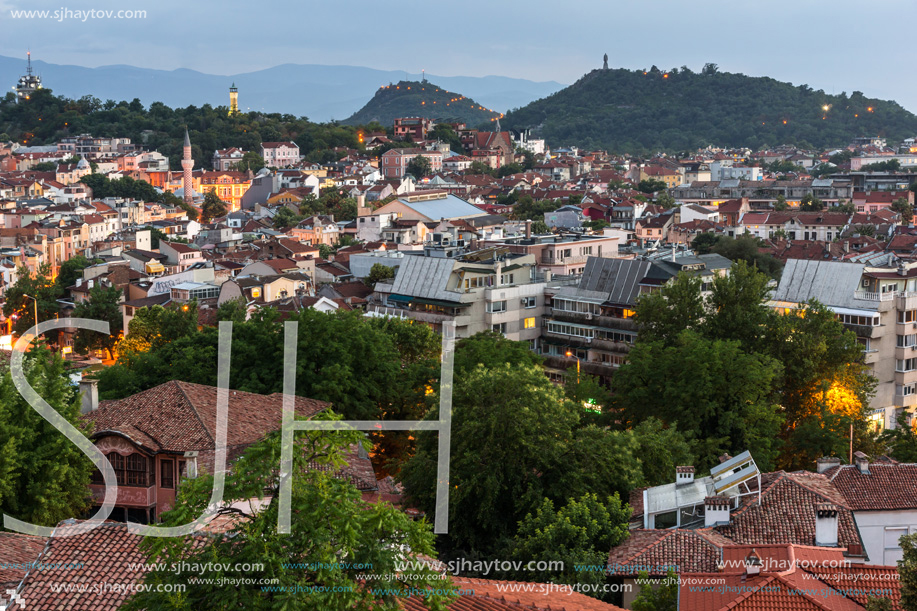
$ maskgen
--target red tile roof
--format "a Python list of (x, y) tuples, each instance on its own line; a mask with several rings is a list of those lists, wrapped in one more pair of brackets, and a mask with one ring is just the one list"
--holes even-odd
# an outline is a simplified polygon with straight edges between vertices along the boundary
[[(120, 400), (101, 402), (98, 409), (86, 415), (85, 419), (94, 423), (94, 437), (97, 438), (109, 432), (122, 435), (153, 452), (167, 451), (178, 452), (198, 450), (210, 450), (215, 449), (217, 388), (179, 381), (171, 381)], [(282, 394), (261, 395), (231, 390), (229, 394), (227, 443), (229, 447), (249, 445), (258, 441), (267, 433), (280, 428), (282, 412)], [(298, 415), (311, 416), (329, 407), (328, 403), (307, 398), (296, 397), (296, 411)]]
[[(598, 600), (576, 592), (571, 592), (555, 584), (545, 584), (490, 580), (459, 577), (451, 577), (454, 586), (464, 591), (473, 590), (473, 594), (462, 595), (449, 607), (450, 611), (519, 611), (523, 609), (547, 611), (625, 611), (619, 607)], [(427, 611), (422, 598), (412, 597), (402, 601), (403, 608), (407, 611)]]
[(835, 487), (840, 491), (850, 508), (855, 511), (879, 511), (917, 509), (917, 464), (905, 464), (885, 462), (873, 462), (868, 465), (868, 474), (861, 473), (856, 465), (844, 465), (827, 470), (825, 474)]
[(46, 545), (47, 538), (16, 533), (0, 532), (0, 586), (16, 587), (26, 574), (27, 566), (36, 561)]

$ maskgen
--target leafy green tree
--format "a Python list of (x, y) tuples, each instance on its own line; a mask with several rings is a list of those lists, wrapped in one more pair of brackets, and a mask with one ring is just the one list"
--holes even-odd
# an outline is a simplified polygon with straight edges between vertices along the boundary
[(528, 348), (527, 343), (510, 340), (500, 333), (489, 331), (484, 331), (458, 341), (456, 347), (454, 359), (454, 367), (456, 378), (472, 373), (480, 364), (488, 369), (499, 367), (505, 364), (527, 367), (542, 364), (542, 358)]
[[(519, 521), (542, 504), (544, 497), (559, 502), (597, 490), (627, 492), (640, 479), (639, 468), (634, 461), (636, 442), (631, 436), (598, 428), (592, 425), (581, 426), (582, 409), (565, 399), (562, 390), (550, 382), (539, 366), (502, 364), (494, 367), (479, 365), (469, 372), (461, 367), (456, 353), (456, 383), (454, 388), (450, 477), (450, 532), (443, 545), (476, 553), (496, 553), (505, 548), (516, 532)], [(420, 433), (416, 454), (405, 463), (399, 476), (416, 507), (433, 512), (435, 502), (437, 437)], [(432, 408), (426, 418), (437, 419), (438, 409)]]
[[(80, 515), (90, 507), (88, 488), (93, 465), (80, 450), (31, 407), (14, 386), (10, 369), (4, 365), (0, 370), (0, 492), (0, 510), (19, 520), (52, 527), (61, 520)], [(71, 385), (62, 359), (39, 344), (31, 349), (23, 362), (26, 379), (39, 395), (70, 424), (82, 431), (79, 395)]]
[(364, 279), (364, 283), (371, 288), (375, 287), (376, 283), (394, 279), (396, 274), (397, 268), (379, 263), (375, 263), (371, 268), (368, 276)]
[(323, 259), (328, 260), (332, 257), (334, 253), (334, 249), (330, 246), (323, 243), (318, 245), (319, 251), (319, 257)]
[(57, 168), (57, 164), (50, 162), (40, 162), (31, 167), (31, 170), (37, 172), (55, 172)]
[(234, 165), (233, 169), (240, 171), (248, 171), (257, 172), (266, 166), (263, 158), (255, 152), (250, 151), (245, 153), (244, 152), (242, 159)]
[(676, 204), (675, 198), (665, 191), (662, 191), (657, 194), (654, 201), (656, 204), (661, 206), (667, 209), (673, 208)]
[(542, 219), (538, 219), (533, 221), (531, 228), (533, 235), (543, 235), (551, 233), (551, 230), (546, 223)]
[(646, 342), (661, 341), (673, 343), (682, 330), (695, 328), (702, 322), (705, 312), (703, 299), (700, 292), (701, 282), (699, 277), (686, 273), (679, 273), (673, 280), (665, 284), (659, 290), (641, 295), (638, 300), (634, 319), (640, 327), (639, 339)]
[(663, 181), (655, 179), (644, 179), (639, 182), (636, 189), (643, 193), (648, 194), (652, 194), (660, 191), (664, 191), (667, 187), (666, 183)]
[(692, 249), (698, 254), (709, 254), (718, 240), (718, 236), (714, 233), (710, 232), (704, 232), (698, 234), (694, 239), (691, 244)]
[(604, 584), (604, 571), (578, 570), (577, 567), (605, 566), (611, 548), (621, 543), (627, 536), (631, 510), (616, 494), (602, 501), (597, 494), (587, 494), (578, 499), (571, 498), (564, 506), (556, 510), (553, 502), (546, 497), (534, 513), (528, 513), (520, 523), (512, 547), (511, 557), (524, 563), (535, 561), (563, 561), (563, 571), (519, 572), (515, 577), (519, 580), (571, 584)]
[(83, 277), (82, 271), (94, 263), (82, 255), (76, 255), (62, 263), (58, 270), (58, 274), (56, 279), (56, 283), (60, 288), (62, 292), (69, 287), (75, 285), (77, 280)]
[(631, 606), (634, 611), (676, 611), (678, 607), (678, 598), (679, 578), (674, 569), (669, 569), (666, 578), (658, 582), (650, 579), (647, 572), (640, 572), (637, 580), (640, 585), (640, 591)]
[(875, 234), (875, 226), (871, 225), (859, 225), (854, 227), (854, 232), (860, 235), (869, 237), (873, 237)]
[(217, 311), (217, 321), (230, 321), (239, 324), (245, 322), (247, 315), (246, 301), (242, 298), (234, 298), (226, 301), (219, 305)]
[(786, 211), (789, 207), (789, 206), (785, 197), (783, 194), (778, 194), (774, 203), (774, 211)]
[(61, 287), (51, 279), (51, 265), (46, 263), (39, 266), (37, 272), (32, 274), (27, 267), (23, 266), (17, 269), (17, 281), (6, 290), (3, 311), (4, 315), (8, 317), (16, 316), (13, 326), (13, 332), (18, 335), (22, 335), (27, 330), (35, 325), (36, 311), (36, 305), (32, 298), (37, 299), (37, 315), (39, 322), (55, 318), (60, 310), (57, 301), (63, 294)]
[(749, 264), (775, 279), (779, 278), (783, 265), (773, 257), (769, 255), (761, 253), (759, 249), (759, 240), (754, 236), (747, 234), (734, 238), (727, 236), (720, 236), (711, 251), (734, 261), (743, 260)]
[(86, 318), (108, 322), (110, 330), (109, 335), (90, 330), (82, 329), (78, 330), (74, 339), (74, 349), (81, 354), (93, 350), (107, 350), (110, 359), (114, 357), (113, 350), (120, 340), (122, 334), (123, 318), (120, 305), (122, 290), (112, 286), (95, 285), (90, 291), (88, 300), (78, 303), (74, 309), (73, 316), (79, 318)]
[(734, 455), (749, 449), (763, 470), (770, 469), (776, 462), (782, 418), (776, 404), (776, 383), (781, 371), (780, 363), (766, 356), (743, 352), (740, 342), (706, 339), (687, 329), (679, 335), (674, 345), (667, 346), (661, 341), (640, 341), (629, 354), (628, 362), (617, 371), (613, 379), (616, 404), (625, 422), (632, 425), (654, 416), (671, 427), (677, 422), (678, 430), (693, 436), (692, 450), (703, 467), (711, 466), (717, 455), (726, 452)]
[(295, 225), (301, 221), (302, 217), (294, 213), (291, 209), (286, 206), (281, 206), (272, 219), (272, 222), (275, 228), (279, 230), (283, 230)]
[(767, 330), (766, 326), (773, 312), (766, 305), (770, 292), (768, 276), (749, 265), (743, 260), (738, 260), (732, 267), (729, 274), (714, 277), (707, 305), (708, 314), (703, 323), (705, 337), (740, 341), (747, 350), (754, 350), (758, 346)]
[(880, 438), (880, 442), (886, 446), (888, 454), (897, 461), (904, 463), (917, 463), (917, 429), (912, 425), (907, 422), (907, 417), (903, 411), (898, 415), (896, 428), (884, 430)]
[(695, 461), (688, 437), (677, 429), (677, 422), (673, 422), (672, 426), (666, 427), (662, 421), (655, 417), (649, 417), (641, 422), (630, 431), (635, 437), (639, 446), (638, 455), (640, 459), (643, 478), (642, 485), (654, 486), (671, 483), (676, 466), (693, 465)]
[(195, 302), (179, 308), (167, 308), (157, 305), (149, 307), (143, 307), (136, 310), (128, 325), (128, 333), (119, 344), (118, 351), (124, 354), (135, 352), (147, 352), (161, 347), (182, 337), (188, 336), (196, 331), (197, 323), (197, 307)]
[(898, 570), (901, 583), (901, 605), (904, 610), (909, 611), (917, 611), (917, 533), (914, 533), (900, 538), (899, 543), (903, 550), (903, 558), (898, 564)]
[(495, 173), (493, 169), (488, 165), (481, 161), (475, 160), (470, 164), (469, 168), (465, 170), (465, 174), (474, 175), (489, 175), (493, 176)]
[[(291, 534), (278, 534), (280, 436), (278, 432), (249, 448), (226, 477), (224, 504), (248, 507), (250, 498), (266, 501), (266, 508), (250, 514), (244, 511), (227, 531), (206, 537), (206, 545), (197, 545), (185, 539), (150, 537), (141, 542), (150, 562), (164, 566), (147, 574), (144, 581), (153, 587), (132, 597), (125, 609), (223, 609), (242, 608), (256, 610), (310, 609), (399, 610), (411, 590), (432, 590), (422, 601), (431, 610), (444, 611), (454, 598), (451, 588), (432, 567), (399, 569), (405, 553), (435, 557), (434, 538), (428, 521), (412, 521), (404, 512), (386, 503), (365, 504), (354, 484), (334, 473), (345, 464), (348, 450), (363, 443), (362, 434), (354, 431), (300, 433), (296, 438), (293, 454), (293, 482), (290, 503)], [(163, 515), (166, 527), (188, 523), (208, 508), (214, 477), (206, 475), (182, 481), (175, 508)], [(168, 567), (184, 562), (212, 566), (217, 563), (229, 568), (212, 569), (206, 574), (174, 571)], [(159, 584), (189, 584), (179, 594), (154, 591)], [(245, 584), (227, 588), (220, 581), (240, 577)], [(244, 572), (235, 568), (244, 563), (264, 568)], [(258, 585), (263, 578), (276, 580), (274, 589)], [(370, 566), (371, 570), (341, 567), (345, 558), (349, 566)], [(335, 568), (306, 568), (315, 565)], [(207, 583), (197, 583), (202, 576)]]
[(202, 223), (209, 223), (214, 219), (224, 216), (228, 213), (228, 209), (225, 203), (218, 197), (214, 187), (205, 196), (202, 206), (201, 219)]
[(407, 165), (405, 170), (406, 174), (413, 176), (418, 180), (432, 173), (432, 166), (430, 160), (424, 156), (420, 155), (416, 155)]
[(800, 201), (800, 205), (799, 207), (800, 211), (817, 212), (824, 210), (825, 206), (823, 201), (807, 193)]
[(890, 206), (892, 210), (900, 214), (904, 223), (910, 223), (913, 218), (914, 214), (913, 206), (908, 201), (906, 198), (902, 197), (894, 200)]
[(870, 596), (867, 601), (866, 611), (895, 611), (892, 601), (887, 598), (878, 598)]

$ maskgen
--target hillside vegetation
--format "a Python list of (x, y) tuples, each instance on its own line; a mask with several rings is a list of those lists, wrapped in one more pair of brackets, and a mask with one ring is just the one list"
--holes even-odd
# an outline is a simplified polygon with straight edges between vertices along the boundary
[(761, 147), (786, 143), (821, 148), (847, 145), (854, 137), (881, 135), (894, 142), (917, 134), (917, 117), (894, 102), (868, 98), (861, 93), (830, 95), (804, 85), (796, 86), (765, 77), (751, 77), (740, 74), (719, 72), (709, 63), (701, 74), (686, 69), (663, 72), (654, 67), (646, 72), (621, 69), (594, 70), (572, 85), (548, 97), (507, 113), (502, 127), (512, 129), (533, 128), (533, 135), (541, 134), (551, 146), (570, 145), (605, 148), (615, 152), (648, 152), (658, 150), (688, 150), (707, 145)]
[(375, 121), (387, 126), (392, 125), (394, 119), (401, 117), (426, 117), (441, 122), (462, 122), (471, 127), (477, 127), (503, 117), (502, 113), (489, 109), (463, 95), (443, 89), (429, 82), (401, 81), (401, 82), (380, 88), (373, 97), (363, 108), (342, 123), (351, 125), (366, 124)]
[[(0, 100), (0, 141), (13, 140), (26, 145), (40, 145), (53, 143), (63, 137), (87, 133), (102, 137), (127, 137), (151, 150), (157, 150), (170, 158), (172, 169), (179, 169), (185, 126), (189, 131), (196, 168), (209, 168), (214, 150), (232, 147), (257, 152), (262, 142), (295, 141), (300, 147), (300, 152), (312, 161), (325, 161), (338, 158), (344, 154), (329, 150), (334, 147), (363, 148), (359, 141), (357, 127), (314, 123), (303, 117), (277, 113), (243, 112), (228, 117), (228, 107), (214, 107), (208, 104), (174, 109), (156, 101), (147, 108), (138, 100), (117, 102), (88, 96), (75, 100), (54, 95), (50, 89), (41, 89), (26, 102), (16, 103), (14, 94), (10, 93)], [(365, 129), (382, 130), (383, 126), (373, 125)]]

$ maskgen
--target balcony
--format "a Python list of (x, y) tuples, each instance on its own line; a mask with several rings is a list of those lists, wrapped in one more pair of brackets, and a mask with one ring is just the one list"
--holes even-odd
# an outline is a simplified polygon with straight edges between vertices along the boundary
[[(616, 367), (609, 363), (604, 363), (597, 361), (589, 361), (580, 359), (580, 372), (585, 375), (604, 376), (612, 376)], [(565, 371), (576, 368), (576, 359), (572, 358), (557, 356), (543, 355), (545, 367), (553, 369)]]
[(917, 345), (913, 346), (901, 347), (895, 347), (895, 358), (898, 360), (902, 360), (917, 357)]
[(636, 323), (631, 319), (622, 319), (596, 314), (592, 314), (554, 309), (552, 308), (549, 315), (555, 320), (575, 323), (593, 325), (598, 327), (632, 331), (637, 331)]
[[(136, 487), (119, 485), (117, 491), (116, 506), (146, 508), (156, 504), (156, 486), (144, 487)], [(106, 487), (103, 485), (91, 484), (90, 489), (92, 497), (94, 503), (101, 504), (104, 500)]]
[(896, 306), (898, 310), (912, 310), (917, 309), (917, 292), (901, 292), (897, 294)]
[(912, 406), (917, 405), (917, 394), (901, 395), (897, 393), (894, 396), (894, 405), (898, 407), (908, 407)]
[(571, 256), (560, 258), (556, 258), (543, 255), (540, 261), (540, 265), (567, 265), (585, 263), (589, 258), (595, 255), (580, 255), (578, 256)]
[(899, 385), (908, 385), (912, 384), (917, 383), (917, 369), (912, 371), (902, 372), (895, 372), (895, 383)]
[(886, 325), (880, 325), (876, 326), (866, 325), (844, 324), (845, 329), (852, 331), (858, 336), (856, 337), (876, 339), (884, 336)]
[(876, 349), (869, 350), (864, 350), (864, 364), (874, 364), (878, 362), (879, 358), (879, 351)]

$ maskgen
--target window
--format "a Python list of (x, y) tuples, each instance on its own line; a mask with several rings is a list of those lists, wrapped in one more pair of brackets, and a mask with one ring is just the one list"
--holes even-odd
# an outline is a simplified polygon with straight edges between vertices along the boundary
[(905, 323), (917, 322), (917, 310), (907, 310), (898, 312), (898, 323), (904, 324)]
[(161, 475), (160, 486), (163, 488), (174, 488), (174, 481), (173, 460), (161, 460)]
[[(147, 487), (154, 484), (152, 473), (148, 470), (148, 459), (137, 452), (125, 457), (113, 452), (107, 456), (115, 472), (118, 485)], [(96, 484), (104, 484), (101, 473), (97, 468), (92, 477), (92, 482)], [(149, 466), (153, 465), (150, 461)]]
[(896, 346), (900, 348), (901, 347), (909, 347), (917, 345), (917, 335), (913, 334), (909, 335), (897, 335), (897, 341)]
[(871, 326), (879, 326), (879, 316), (873, 316), (872, 317), (841, 314), (837, 314), (836, 319), (844, 324), (852, 325)]
[(523, 306), (527, 309), (535, 308), (537, 304), (536, 297), (532, 296), (530, 297), (526, 297), (522, 299)]
[(524, 329), (532, 329), (536, 327), (536, 321), (535, 317), (529, 317), (531, 318), (526, 318), (524, 319), (524, 323), (523, 325)]
[(497, 324), (493, 324), (492, 327), (492, 331), (498, 333), (505, 334), (506, 330), (506, 323), (501, 323)]
[(507, 308), (506, 307), (507, 302), (504, 300), (500, 301), (497, 301), (487, 304), (487, 311), (491, 313), (498, 313), (505, 312)]
[(911, 358), (907, 359), (896, 359), (896, 372), (907, 372), (917, 370), (917, 358)]
[(896, 385), (896, 394), (900, 396), (909, 396), (915, 394), (915, 384), (911, 384), (909, 385)]

